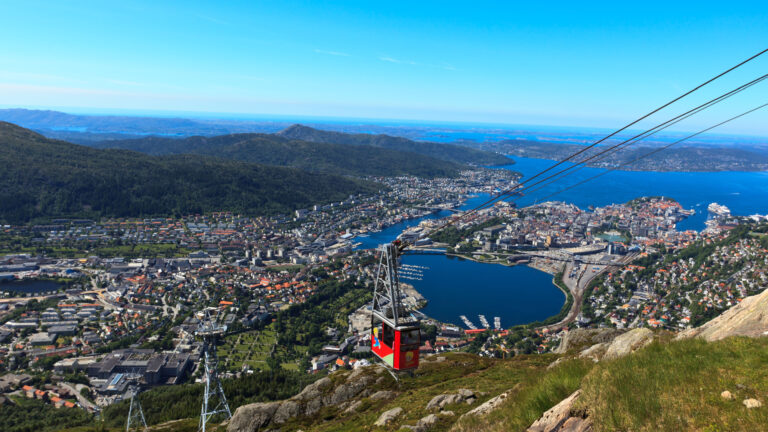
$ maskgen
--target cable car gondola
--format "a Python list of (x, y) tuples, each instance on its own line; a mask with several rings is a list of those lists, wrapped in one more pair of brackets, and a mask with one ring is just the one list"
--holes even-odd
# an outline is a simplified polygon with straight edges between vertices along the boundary
[(371, 336), (371, 346), (372, 352), (394, 371), (404, 371), (417, 368), (419, 363), (420, 329), (420, 322), (402, 303), (396, 264), (398, 257), (400, 244), (396, 242), (380, 246), (381, 257), (375, 286), (372, 309)]

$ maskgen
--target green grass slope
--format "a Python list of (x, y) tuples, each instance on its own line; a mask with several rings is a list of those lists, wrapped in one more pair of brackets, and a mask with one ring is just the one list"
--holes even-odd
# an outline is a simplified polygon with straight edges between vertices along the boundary
[[(587, 415), (593, 422), (595, 431), (753, 431), (768, 430), (768, 412), (767, 408), (747, 409), (742, 403), (744, 399), (753, 398), (765, 403), (768, 395), (768, 374), (764, 370), (768, 360), (768, 338), (748, 338), (738, 337), (710, 343), (697, 339), (674, 341), (658, 340), (647, 347), (625, 357), (592, 365), (579, 360), (568, 360), (523, 385), (496, 411), (485, 417), (464, 419), (454, 426), (453, 431), (501, 432), (523, 430), (544, 412), (578, 388), (582, 388), (582, 395), (573, 410)], [(723, 399), (720, 395), (726, 389), (735, 396), (732, 400)]]
[(289, 211), (317, 203), (341, 200), (352, 194), (376, 192), (380, 185), (328, 174), (309, 173), (296, 169), (267, 166), (208, 157), (186, 155), (155, 157), (123, 150), (101, 150), (48, 139), (33, 132), (8, 123), (0, 124), (0, 222), (17, 223), (54, 217), (81, 216), (88, 217), (111, 216), (123, 217), (180, 214), (228, 210), (245, 214), (258, 215)]
[[(694, 431), (749, 431), (768, 430), (768, 411), (765, 407), (747, 410), (742, 401), (752, 397), (764, 403), (768, 402), (768, 374), (765, 367), (768, 362), (768, 339), (735, 337), (709, 343), (696, 339), (666, 343), (656, 342), (631, 356), (602, 364), (589, 374), (583, 382), (584, 396), (577, 406), (585, 409), (594, 420), (598, 431), (626, 430), (639, 431), (679, 430)], [(735, 396), (732, 400), (725, 400), (719, 395), (727, 389)]]

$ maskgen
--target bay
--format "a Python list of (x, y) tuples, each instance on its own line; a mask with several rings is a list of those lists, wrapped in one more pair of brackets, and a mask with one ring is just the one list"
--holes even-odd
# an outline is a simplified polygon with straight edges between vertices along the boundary
[(483, 327), (477, 316), (483, 313), (492, 327), (494, 317), (500, 317), (502, 328), (543, 320), (558, 313), (565, 302), (565, 295), (553, 284), (551, 275), (526, 266), (518, 266), (510, 267), (497, 264), (480, 263), (460, 258), (434, 255), (405, 255), (402, 263), (424, 267), (422, 280), (406, 280), (402, 281), (413, 285), (428, 301), (423, 313), (442, 322), (451, 323), (465, 327), (459, 315), (464, 315), (479, 328)]

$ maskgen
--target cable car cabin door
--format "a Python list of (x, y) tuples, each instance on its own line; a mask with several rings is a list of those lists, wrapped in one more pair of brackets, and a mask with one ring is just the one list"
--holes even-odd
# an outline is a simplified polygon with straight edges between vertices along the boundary
[(394, 329), (386, 323), (382, 323), (374, 327), (372, 331), (371, 346), (373, 353), (380, 358), (383, 362), (391, 367), (395, 370), (403, 370), (412, 369), (418, 367), (419, 359), (420, 332), (418, 327), (408, 326), (400, 326), (396, 329)]

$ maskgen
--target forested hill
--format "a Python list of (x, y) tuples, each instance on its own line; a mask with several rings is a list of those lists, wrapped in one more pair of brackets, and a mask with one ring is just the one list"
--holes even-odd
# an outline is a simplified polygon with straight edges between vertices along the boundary
[(267, 166), (195, 155), (153, 156), (122, 150), (102, 150), (49, 139), (31, 131), (9, 123), (0, 123), (0, 222), (18, 223), (55, 217), (90, 217), (109, 216), (124, 217), (181, 214), (227, 210), (254, 215), (288, 211), (318, 203), (342, 200), (353, 194), (374, 192), (381, 188), (378, 184), (350, 179), (336, 175), (309, 173), (297, 169)]
[(101, 148), (118, 148), (132, 150), (154, 155), (181, 154), (198, 154), (270, 165), (294, 167), (309, 171), (364, 176), (388, 176), (411, 175), (423, 177), (446, 177), (455, 176), (464, 165), (421, 154), (385, 148), (355, 146), (331, 143), (302, 141), (271, 134), (231, 134), (211, 137), (196, 136), (183, 139), (152, 137), (138, 139), (105, 141), (95, 144)]
[(419, 142), (400, 137), (396, 137), (382, 134), (351, 134), (320, 130), (297, 124), (280, 131), (276, 135), (292, 139), (313, 142), (329, 143), (386, 148), (396, 150), (416, 153), (458, 163), (469, 163), (479, 165), (504, 165), (512, 163), (510, 159), (502, 155), (487, 151), (451, 144), (428, 142)]

